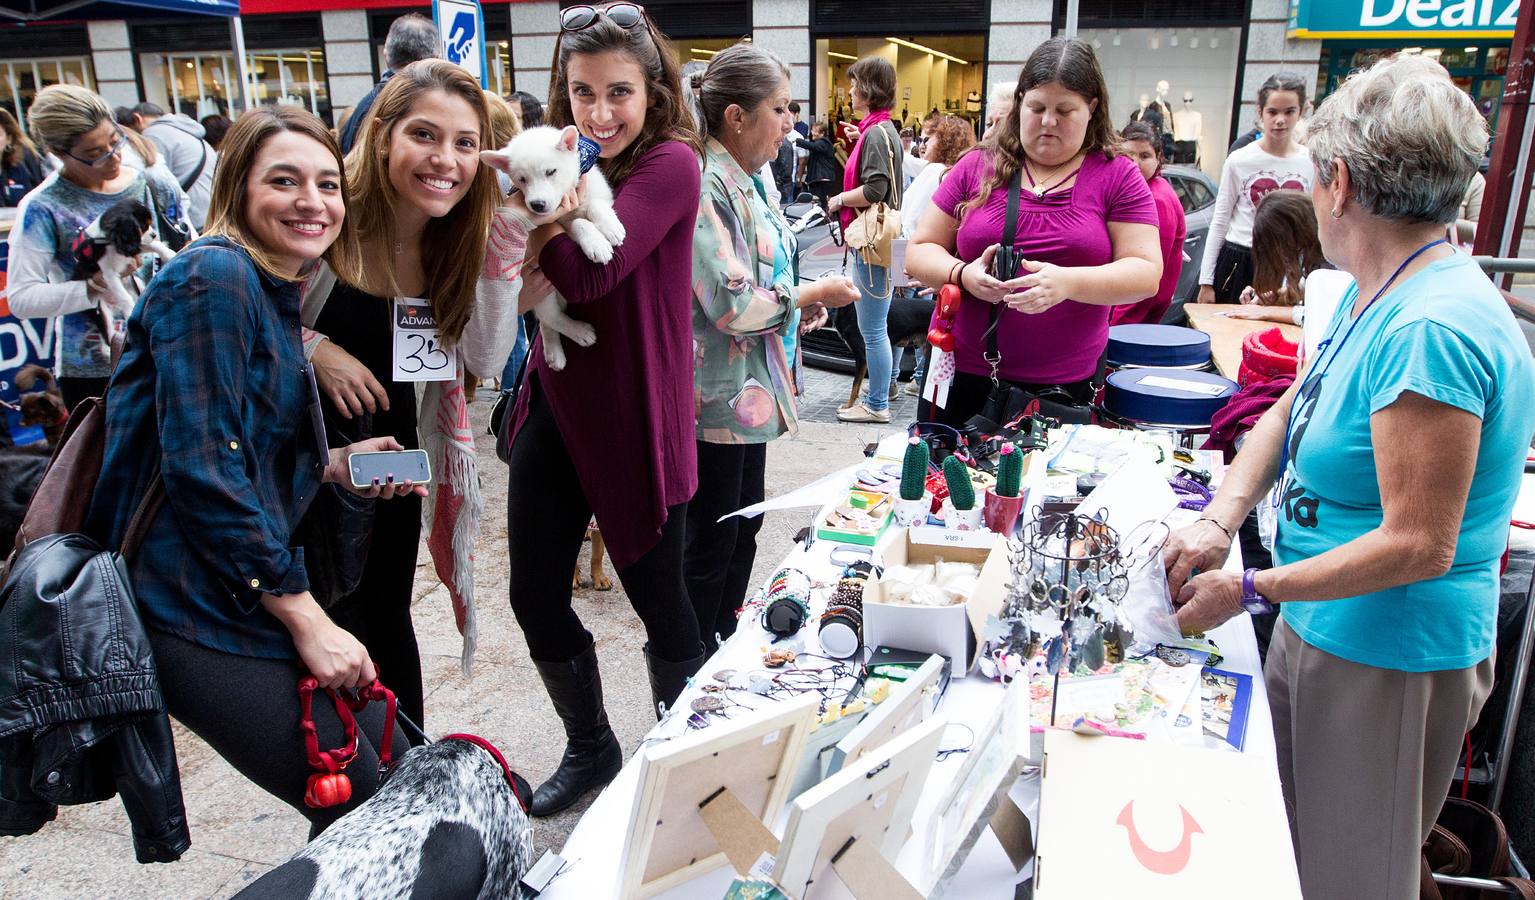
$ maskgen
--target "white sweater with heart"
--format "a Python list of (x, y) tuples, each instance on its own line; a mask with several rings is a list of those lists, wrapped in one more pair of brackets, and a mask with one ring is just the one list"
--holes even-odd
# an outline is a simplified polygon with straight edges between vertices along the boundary
[(1204, 249), (1199, 282), (1203, 285), (1213, 284), (1217, 256), (1223, 244), (1229, 242), (1242, 247), (1251, 248), (1253, 224), (1257, 205), (1265, 194), (1280, 189), (1310, 191), (1314, 178), (1314, 171), (1309, 154), (1303, 146), (1294, 146), (1290, 155), (1283, 157), (1273, 155), (1262, 149), (1261, 140), (1247, 145), (1229, 155), (1224, 163), (1218, 195)]

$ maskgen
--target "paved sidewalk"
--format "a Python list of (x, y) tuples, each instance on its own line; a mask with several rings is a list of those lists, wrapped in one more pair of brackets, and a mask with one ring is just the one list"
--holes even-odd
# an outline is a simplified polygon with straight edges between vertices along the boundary
[[(58, 820), (31, 837), (0, 839), (0, 900), (109, 897), (118, 900), (227, 897), (301, 847), (308, 832), (302, 817), (249, 784), (197, 738), (178, 726), (176, 740), (194, 846), (177, 864), (141, 866), (134, 861), (127, 820), (118, 801), (61, 810)], [(513, 765), (536, 785), (559, 762), (564, 736), (543, 691), (506, 600), (505, 467), (495, 459), (490, 437), (481, 435), (479, 449), (488, 510), (477, 550), (480, 644), (474, 677), (466, 680), (458, 671), (459, 642), (447, 597), (422, 549), (417, 570), (415, 614), (427, 689), (427, 729), (431, 734), (469, 730), (495, 741)], [(597, 640), (609, 714), (619, 738), (632, 750), (654, 722), (641, 650), (644, 632), (617, 585), (612, 592), (578, 591), (575, 606)], [(884, 427), (827, 423), (808, 416), (798, 438), (776, 441), (768, 455), (767, 495), (785, 492), (858, 459), (864, 445), (879, 438)], [(769, 513), (760, 536), (755, 581), (767, 578), (770, 568), (786, 554), (795, 533), (808, 522), (807, 510)], [(808, 369), (806, 410), (845, 400), (851, 379)], [(588, 804), (584, 802), (563, 815), (536, 822), (538, 847), (559, 848)], [(490, 391), (471, 407), (479, 431), (488, 415)], [(590, 556), (582, 552), (583, 573)]]

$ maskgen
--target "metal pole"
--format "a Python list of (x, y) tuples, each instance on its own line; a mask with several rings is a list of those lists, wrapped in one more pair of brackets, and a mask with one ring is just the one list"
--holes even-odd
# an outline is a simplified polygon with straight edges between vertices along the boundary
[[(250, 65), (246, 49), (241, 16), (235, 16), (230, 19), (231, 42), (236, 61), (240, 85), (238, 96), (241, 113), (254, 107), (251, 86)], [(233, 95), (230, 99), (232, 105), (236, 98)], [(232, 120), (238, 116), (231, 116)]]
[(1068, 0), (1066, 8), (1066, 13), (1063, 32), (1065, 37), (1076, 37), (1078, 32), (1078, 27), (1080, 0)]
[(1513, 750), (1531, 664), (1531, 653), (1535, 646), (1535, 574), (1532, 574), (1532, 583), (1526, 594), (1527, 607), (1524, 618), (1524, 627), (1518, 648), (1506, 707), (1502, 734), (1492, 782), (1489, 808), (1495, 813), (1499, 811), (1508, 780), (1509, 771), (1513, 758)]
[[(1535, 86), (1535, 0), (1521, 0), (1499, 111), (1496, 135), (1487, 181), (1486, 198), (1479, 220), (1474, 248), (1477, 254), (1504, 257), (1517, 256), (1530, 189), (1531, 144), (1535, 139), (1535, 111), (1531, 111), (1531, 93)], [(1499, 282), (1505, 290), (1510, 286), (1511, 277), (1505, 275)]]

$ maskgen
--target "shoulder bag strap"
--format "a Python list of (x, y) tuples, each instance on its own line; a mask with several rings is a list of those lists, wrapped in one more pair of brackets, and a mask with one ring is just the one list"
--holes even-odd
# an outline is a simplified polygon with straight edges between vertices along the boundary
[(155, 473), (144, 496), (129, 522), (120, 550), (120, 555), (126, 560), (131, 560), (138, 552), (154, 520), (166, 498), (162, 478), (157, 466)]
[[(1001, 309), (999, 303), (991, 305), (989, 323), (985, 337), (986, 343), (985, 358), (990, 367), (990, 377), (994, 386), (1000, 385), (1000, 380), (998, 375), (1001, 359), (997, 334)], [(1016, 220), (1020, 201), (1022, 172), (1020, 168), (1009, 181), (1006, 215), (1001, 244), (1011, 248), (1016, 238)]]

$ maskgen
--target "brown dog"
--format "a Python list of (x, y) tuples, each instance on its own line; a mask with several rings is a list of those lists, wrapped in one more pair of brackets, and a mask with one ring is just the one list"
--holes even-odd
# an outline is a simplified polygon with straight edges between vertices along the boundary
[(598, 591), (608, 591), (612, 589), (612, 582), (604, 572), (605, 544), (594, 519), (586, 531), (586, 537), (592, 544), (589, 582), (582, 579), (579, 562), (574, 572), (572, 586), (574, 590), (589, 585)]
[(64, 404), (61, 393), (51, 372), (39, 365), (29, 364), (17, 372), (14, 383), (20, 393), (21, 424), (42, 426), (48, 445), (55, 446), (61, 437), (69, 417), (69, 412)]

